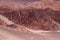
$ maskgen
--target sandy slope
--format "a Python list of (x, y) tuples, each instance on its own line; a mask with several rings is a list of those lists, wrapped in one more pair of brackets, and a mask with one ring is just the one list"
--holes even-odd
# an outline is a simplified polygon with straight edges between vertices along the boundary
[[(0, 26), (0, 40), (60, 40), (60, 33), (55, 34), (55, 33), (48, 35), (42, 35), (41, 34), (39, 35), (35, 34), (31, 33), (33, 34), (29, 33), (28, 34), (26, 33), (21, 33), (14, 31), (10, 30), (12, 29), (1, 28)], [(53, 36), (53, 34), (54, 34), (54, 35)]]

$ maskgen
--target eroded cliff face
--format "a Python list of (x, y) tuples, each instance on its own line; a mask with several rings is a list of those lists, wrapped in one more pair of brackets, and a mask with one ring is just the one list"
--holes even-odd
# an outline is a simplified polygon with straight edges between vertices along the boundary
[[(60, 21), (59, 23), (60, 19), (59, 17), (60, 13), (59, 15), (60, 11), (56, 11), (52, 9), (48, 8), (44, 9), (37, 9), (33, 8), (29, 9), (23, 9), (19, 10), (21, 9), (17, 10), (11, 10), (7, 8), (3, 10), (0, 10), (1, 11), (3, 12), (0, 12), (0, 15), (2, 15), (9, 19), (11, 21), (12, 21), (17, 24), (25, 26), (31, 29), (38, 30), (59, 30), (59, 25)], [(9, 10), (6, 10), (7, 9)]]
[[(18, 28), (21, 28), (21, 27), (18, 27), (17, 25), (21, 25), (24, 26), (24, 27), (22, 27), (22, 30), (24, 28), (25, 29), (25, 27), (29, 29), (33, 29), (33, 30), (57, 31), (57, 30), (60, 30), (60, 10), (54, 10), (50, 8), (41, 9), (40, 7), (38, 10), (37, 8), (27, 8), (27, 9), (25, 8), (25, 9), (21, 9), (21, 8), (17, 9), (14, 10), (14, 9), (12, 9), (12, 8), (6, 5), (2, 6), (0, 5), (0, 15), (4, 16), (5, 17), (5, 19), (7, 18), (7, 21), (4, 20), (0, 17), (0, 19), (2, 19), (0, 23), (0, 25), (4, 24), (5, 26), (7, 26), (7, 27), (16, 28), (18, 29)], [(8, 23), (7, 21), (9, 21)], [(6, 6), (6, 7), (5, 6)], [(17, 28), (18, 27), (18, 28)]]

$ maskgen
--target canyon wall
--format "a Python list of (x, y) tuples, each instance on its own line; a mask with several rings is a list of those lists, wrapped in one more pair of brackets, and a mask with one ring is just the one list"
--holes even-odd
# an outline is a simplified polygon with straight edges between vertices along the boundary
[[(60, 9), (59, 5), (60, 5), (59, 3), (56, 4), (52, 2), (53, 6), (48, 4), (49, 3), (45, 4), (49, 6), (44, 6), (44, 2), (42, 6), (41, 2), (35, 2), (27, 4), (28, 3), (24, 4), (23, 3), (23, 7), (21, 2), (21, 5), (17, 5), (20, 3), (14, 4), (10, 3), (6, 4), (8, 3), (4, 3), (0, 2), (0, 15), (2, 15), (7, 18), (9, 19), (7, 20), (9, 20), (15, 23), (15, 24), (22, 25), (30, 29), (39, 30), (47, 30), (51, 31), (52, 30), (53, 31), (60, 30)], [(57, 5), (56, 9), (57, 8), (58, 9), (54, 10), (56, 8), (53, 8)], [(35, 4), (36, 6), (34, 6)], [(10, 5), (9, 6), (9, 4), (10, 4)], [(12, 6), (13, 5), (15, 6)], [(37, 6), (37, 5), (38, 5), (39, 6)], [(55, 6), (54, 7), (54, 5), (55, 5)], [(39, 9), (39, 7), (40, 7), (40, 8)], [(4, 20), (3, 19), (3, 21), (4, 21)], [(1, 21), (1, 23), (2, 23), (2, 22)]]

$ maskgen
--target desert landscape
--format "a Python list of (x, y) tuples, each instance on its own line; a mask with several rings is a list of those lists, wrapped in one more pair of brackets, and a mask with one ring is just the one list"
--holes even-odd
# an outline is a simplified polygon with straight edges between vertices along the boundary
[[(59, 4), (60, 1), (48, 0), (44, 0), (40, 1), (42, 0), (35, 1), (37, 0), (34, 1), (30, 0), (33, 2), (23, 2), (21, 1), (19, 2), (16, 0), (16, 3), (14, 0), (14, 2), (7, 0), (1, 0), (0, 3), (0, 35), (3, 36), (3, 37), (0, 38), (2, 40), (4, 40), (4, 36), (7, 38), (7, 39), (5, 40), (41, 40), (39, 39), (43, 40), (47, 39), (46, 40), (59, 40), (60, 38), (59, 39), (60, 33), (60, 2)], [(6, 36), (7, 35), (8, 35), (8, 37)], [(12, 39), (15, 38), (17, 39)], [(6, 34), (5, 36), (4, 34), (5, 34)], [(24, 37), (25, 36), (27, 37)], [(48, 39), (47, 38), (48, 36)], [(28, 38), (30, 39), (27, 39)]]

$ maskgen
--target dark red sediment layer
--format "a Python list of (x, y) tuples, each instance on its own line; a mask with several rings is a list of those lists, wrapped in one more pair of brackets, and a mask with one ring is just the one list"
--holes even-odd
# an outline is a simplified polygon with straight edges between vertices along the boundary
[[(42, 9), (31, 8), (29, 9), (23, 9), (13, 10), (7, 7), (6, 8), (2, 7), (0, 9), (0, 14), (6, 17), (10, 20), (17, 24), (26, 26), (26, 27), (36, 30), (40, 30), (38, 29), (45, 30), (59, 30), (60, 26), (59, 28), (60, 20), (60, 11), (54, 10), (50, 8)], [(53, 21), (54, 21), (54, 22), (53, 23)]]

